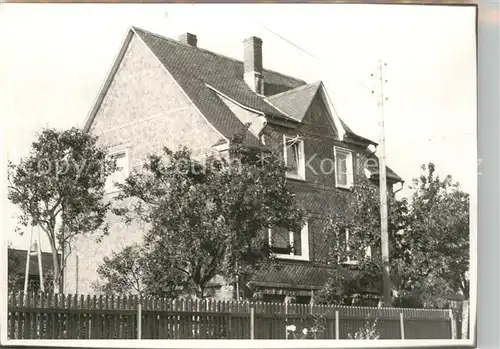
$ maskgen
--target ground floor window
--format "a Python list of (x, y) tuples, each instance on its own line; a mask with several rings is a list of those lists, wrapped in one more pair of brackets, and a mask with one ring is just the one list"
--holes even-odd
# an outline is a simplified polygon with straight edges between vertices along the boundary
[(300, 296), (295, 296), (289, 297), (289, 302), (293, 304), (310, 304), (311, 302), (311, 296), (299, 295)]
[(268, 234), (269, 244), (272, 250), (277, 256), (278, 258), (289, 259), (309, 260), (309, 246), (308, 225), (306, 223), (300, 232), (293, 232), (281, 227), (268, 228)]
[(284, 295), (268, 294), (264, 294), (262, 298), (263, 303), (264, 302), (283, 303), (285, 300), (286, 296)]

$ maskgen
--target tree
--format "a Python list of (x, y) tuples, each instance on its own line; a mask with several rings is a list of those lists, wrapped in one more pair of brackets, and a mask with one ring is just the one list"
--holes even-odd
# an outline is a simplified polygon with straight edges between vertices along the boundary
[[(397, 199), (393, 196), (388, 196), (391, 275), (395, 296), (393, 305), (405, 307), (442, 307), (446, 305), (445, 296), (450, 293), (461, 292), (467, 299), (469, 295), (469, 280), (467, 276), (469, 267), (469, 195), (461, 190), (458, 184), (452, 182), (451, 176), (447, 176), (443, 179), (436, 175), (435, 166), (431, 163), (426, 166), (422, 166), (423, 174), (413, 180), (411, 201)], [(380, 221), (377, 188), (365, 180), (355, 186), (345, 205), (347, 210), (333, 219), (326, 232), (332, 249), (331, 259), (334, 263), (327, 283), (318, 295), (318, 302), (338, 304), (352, 304), (356, 297), (370, 289), (381, 293), (382, 268), (380, 255), (376, 247), (380, 246)], [(340, 233), (343, 227), (349, 227), (349, 244), (336, 244), (342, 237)], [(344, 261), (348, 257), (357, 260), (357, 265), (342, 265), (334, 261)], [(369, 246), (373, 247), (371, 256), (367, 256), (365, 250)]]
[[(104, 187), (107, 176), (115, 169), (114, 162), (107, 158), (105, 149), (98, 146), (96, 138), (76, 128), (60, 131), (53, 129), (43, 129), (32, 144), (31, 153), (20, 161), (18, 165), (8, 162), (8, 199), (20, 209), (18, 229), (22, 226), (39, 226), (46, 234), (50, 244), (53, 260), (53, 276), (54, 292), (60, 293), (60, 282), (67, 258), (71, 252), (71, 243), (78, 235), (99, 233), (107, 235), (107, 226), (105, 216), (110, 204), (103, 201), (105, 193)], [(63, 253), (62, 261), (58, 257), (59, 252)]]
[(413, 180), (413, 192), (409, 217), (409, 224), (406, 230), (405, 238), (409, 243), (410, 257), (407, 277), (408, 282), (404, 290), (407, 294), (417, 298), (423, 306), (435, 306), (446, 293), (462, 293), (467, 300), (469, 296), (469, 281), (468, 276), (470, 255), (469, 250), (469, 195), (462, 191), (458, 183), (454, 183), (451, 176), (445, 176), (442, 180), (436, 173), (436, 166), (430, 162), (427, 166), (422, 165), (422, 175)]
[(11, 242), (8, 242), (8, 292), (23, 290), (24, 286), (24, 282), (25, 276), (21, 266), (22, 264), (18, 257), (11, 250)]
[[(380, 201), (377, 185), (360, 176), (352, 190), (345, 198), (344, 205), (345, 209), (330, 218), (330, 223), (324, 231), (325, 241), (330, 247), (329, 258), (331, 262), (331, 268), (327, 282), (317, 296), (318, 303), (345, 305), (362, 302), (362, 296), (368, 292), (382, 294), (382, 263), (380, 251)], [(400, 231), (405, 228), (408, 209), (406, 199), (397, 200), (394, 195), (388, 194), (388, 227), (390, 247), (391, 276), (394, 288), (398, 283), (398, 264), (406, 258), (405, 254), (407, 249)], [(348, 239), (346, 235), (347, 228)]]
[(110, 257), (105, 257), (102, 265), (96, 270), (103, 280), (102, 284), (96, 283), (95, 288), (99, 291), (109, 293), (117, 293), (122, 294), (131, 293), (135, 293), (140, 295), (144, 295), (143, 279), (146, 272), (144, 257), (144, 252), (139, 244), (133, 244), (126, 247), (121, 251), (117, 253), (113, 253)]
[(148, 266), (149, 277), (145, 277), (143, 281), (148, 293), (163, 296), (179, 290), (204, 297), (207, 283), (216, 276), (221, 276), (230, 283), (237, 279), (244, 288), (254, 271), (276, 264), (265, 232), (268, 227), (279, 226), (295, 231), (300, 230), (303, 224), (303, 213), (296, 205), (294, 195), (286, 184), (285, 167), (275, 155), (242, 146), (240, 138), (234, 137), (228, 157), (210, 153), (201, 159), (195, 159), (187, 148), (181, 147), (175, 152), (165, 148), (162, 155), (151, 155), (142, 169), (131, 174), (121, 186), (122, 192), (118, 199), (118, 206), (114, 211), (128, 222), (138, 219), (148, 226), (143, 239), (144, 259)]

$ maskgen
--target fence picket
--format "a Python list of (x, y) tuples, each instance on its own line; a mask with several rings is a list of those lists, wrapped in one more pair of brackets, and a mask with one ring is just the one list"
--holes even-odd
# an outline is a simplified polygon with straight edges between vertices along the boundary
[[(24, 313), (18, 312), (18, 329), (19, 339), (25, 339), (24, 334)], [(20, 293), (19, 300), (19, 306), (22, 307), (24, 306), (24, 297), (25, 297), (24, 293)]]
[[(133, 319), (135, 315), (129, 313), (126, 317), (125, 330), (126, 335), (126, 339), (136, 339), (134, 323)], [(130, 296), (124, 296), (124, 301), (125, 309), (129, 310), (133, 310), (133, 301), (132, 296), (128, 295)]]
[[(311, 328), (319, 315), (325, 329), (316, 335), (318, 339), (345, 339), (349, 333), (353, 334), (360, 328), (367, 318), (379, 320), (379, 326), (383, 338), (398, 339), (404, 335), (405, 339), (448, 339), (457, 334), (458, 321), (452, 321), (454, 314), (448, 310), (333, 306), (264, 302), (243, 302), (238, 300), (190, 299), (177, 299), (139, 298), (135, 296), (94, 296), (54, 294), (46, 293), (36, 294), (20, 292), (8, 294), (8, 337), (15, 339), (61, 339), (65, 338), (78, 339), (136, 339), (139, 321), (141, 321), (143, 339), (211, 339), (215, 338), (244, 339), (252, 338), (250, 308), (254, 310), (253, 331), (253, 339), (285, 339), (287, 334), (286, 325), (296, 325), (296, 334), (301, 337), (303, 328)], [(139, 319), (137, 312), (139, 302), (142, 302), (143, 311)]]

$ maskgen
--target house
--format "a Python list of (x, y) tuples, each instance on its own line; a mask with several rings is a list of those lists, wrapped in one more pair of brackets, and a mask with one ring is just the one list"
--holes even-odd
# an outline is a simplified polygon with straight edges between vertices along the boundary
[[(278, 151), (292, 169), (286, 174), (299, 202), (308, 213), (308, 220), (301, 232), (272, 230), (273, 246), (284, 266), (281, 270), (262, 271), (253, 279), (253, 287), (268, 300), (290, 297), (299, 302), (309, 302), (313, 293), (323, 285), (328, 267), (328, 251), (321, 233), (326, 223), (326, 216), (341, 209), (350, 192), (352, 185), (361, 177), (377, 180), (378, 169), (367, 165), (367, 159), (374, 159), (373, 148), (376, 143), (354, 133), (337, 115), (322, 82), (311, 83), (263, 68), (263, 41), (255, 36), (243, 41), (242, 50), (243, 62), (197, 47), (197, 37), (187, 32), (175, 41), (132, 26), (126, 37), (85, 123), (84, 130), (98, 136), (124, 171), (113, 175), (112, 181), (123, 180), (134, 167), (140, 166), (148, 154), (160, 151), (165, 146), (175, 150), (179, 145), (186, 145), (195, 152), (203, 152), (211, 149), (222, 152), (228, 149), (231, 137), (245, 128), (245, 123), (252, 124), (245, 133), (244, 142), (248, 147), (266, 147)], [(92, 281), (97, 278), (96, 270), (104, 257), (141, 238), (141, 227), (125, 225), (110, 213), (111, 233), (100, 245), (89, 239), (81, 239), (76, 245), (76, 254), (85, 266), (77, 273), (72, 257), (68, 262), (65, 292), (74, 294), (76, 282), (80, 285), (80, 292), (92, 292)], [(389, 189), (402, 178), (388, 168), (387, 177)], [(286, 249), (290, 244), (295, 246), (293, 253)], [(115, 190), (111, 184), (108, 189), (111, 196)]]
[[(17, 291), (23, 290), (25, 278), (27, 257), (28, 251), (19, 249), (9, 248), (8, 251), (8, 269), (9, 287), (13, 288)], [(32, 252), (29, 256), (28, 277), (28, 290), (32, 291), (36, 291), (40, 290), (40, 275), (38, 261), (38, 255)], [(53, 267), (52, 252), (42, 252), (41, 257), (42, 274), (45, 281), (52, 279)], [(9, 292), (14, 290), (9, 289)]]

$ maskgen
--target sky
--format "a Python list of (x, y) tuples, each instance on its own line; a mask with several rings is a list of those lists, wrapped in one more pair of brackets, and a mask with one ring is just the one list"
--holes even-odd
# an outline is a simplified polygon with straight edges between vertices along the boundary
[[(482, 168), (476, 154), (476, 127), (477, 109), (476, 92), (475, 13), (473, 7), (405, 5), (321, 4), (2, 4), (0, 11), (0, 108), (3, 169), (8, 159), (14, 162), (27, 155), (36, 132), (46, 126), (60, 128), (81, 127), (130, 26), (135, 26), (173, 38), (185, 32), (196, 33), (200, 47), (238, 59), (243, 57), (243, 39), (252, 35), (263, 39), (263, 66), (311, 82), (322, 80), (339, 116), (359, 135), (378, 141), (378, 125), (379, 109), (371, 92), (380, 83), (370, 75), (376, 73), (379, 61), (387, 63), (384, 73), (386, 102), (384, 112), (387, 164), (406, 181), (400, 196), (409, 196), (411, 179), (418, 176), (422, 164), (433, 162), (441, 176), (450, 174), (470, 195), (476, 195), (476, 179)], [(15, 248), (28, 247), (28, 233), (21, 237), (14, 233), (16, 209), (7, 201), (5, 185), (2, 190), (3, 233)]]

